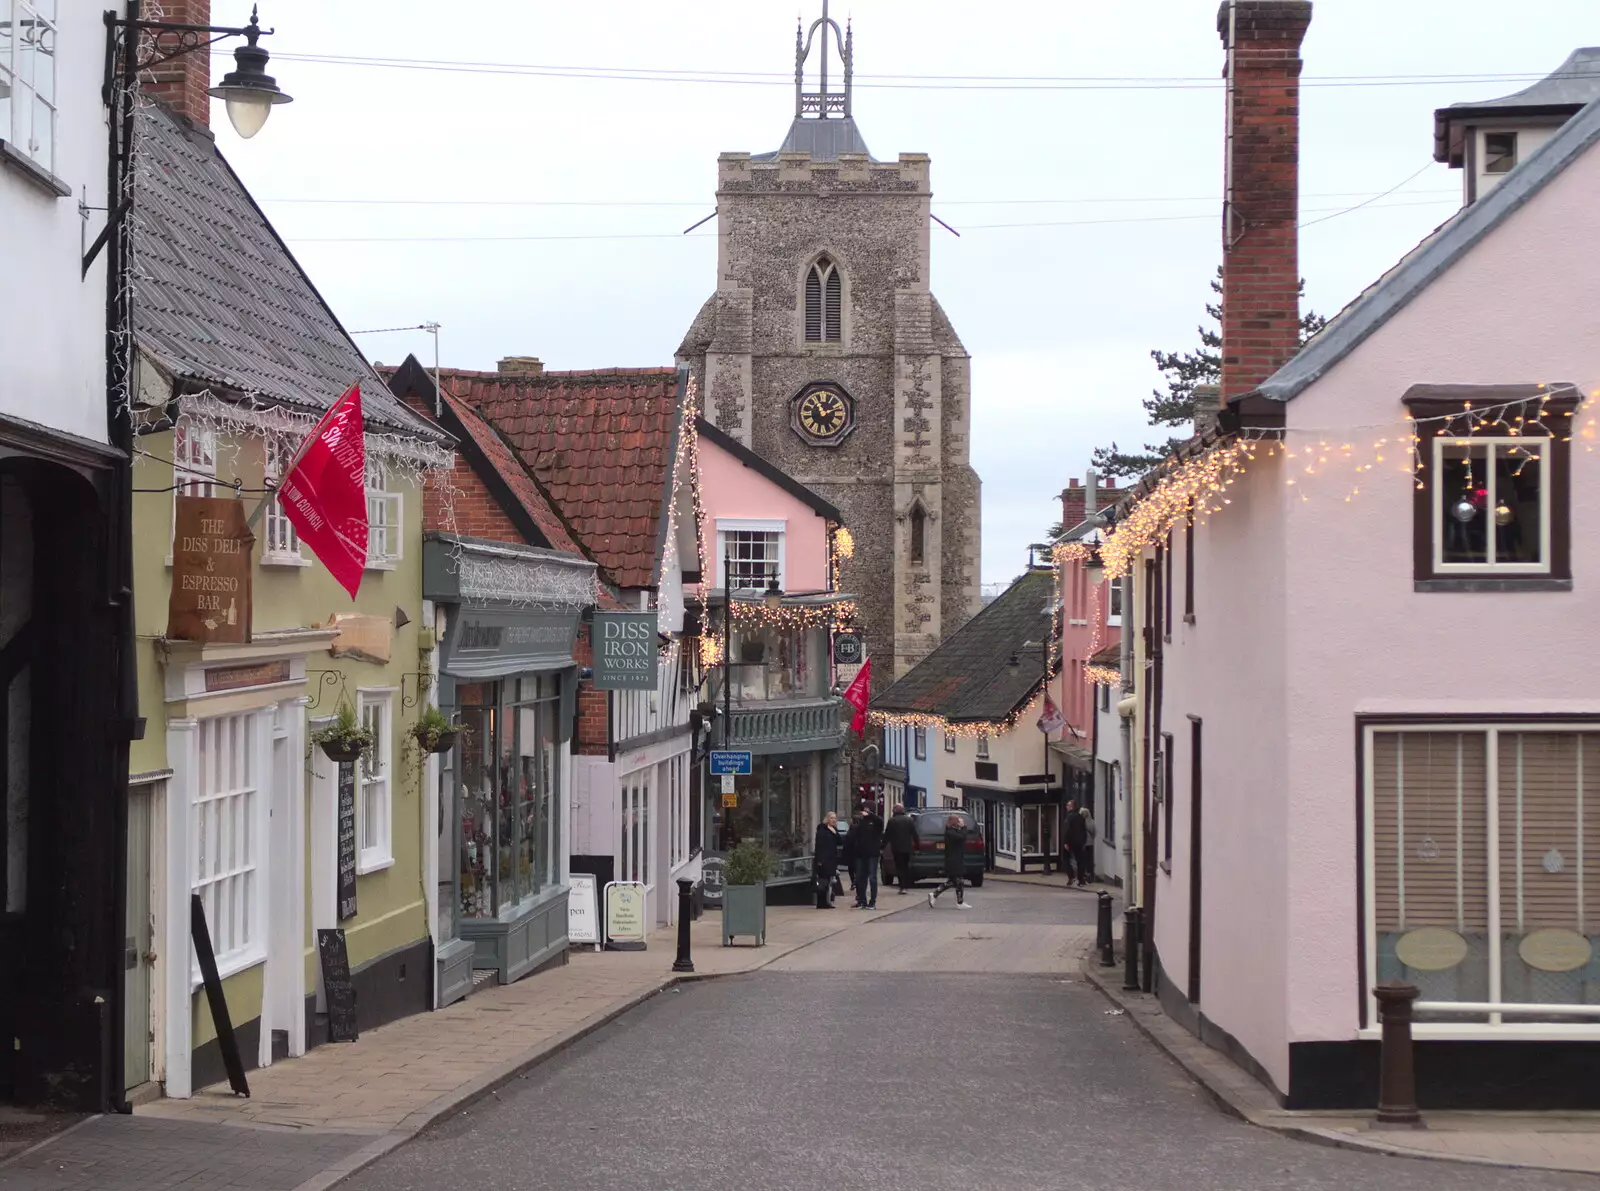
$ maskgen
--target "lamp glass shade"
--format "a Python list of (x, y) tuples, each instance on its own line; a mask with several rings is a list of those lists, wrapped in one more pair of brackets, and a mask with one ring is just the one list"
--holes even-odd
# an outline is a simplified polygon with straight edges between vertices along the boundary
[(764, 596), (764, 604), (770, 609), (776, 609), (782, 606), (782, 591), (774, 579), (766, 589)]
[(225, 99), (227, 115), (237, 134), (243, 139), (249, 139), (258, 133), (265, 123), (273, 105), (269, 93), (244, 89), (230, 89)]

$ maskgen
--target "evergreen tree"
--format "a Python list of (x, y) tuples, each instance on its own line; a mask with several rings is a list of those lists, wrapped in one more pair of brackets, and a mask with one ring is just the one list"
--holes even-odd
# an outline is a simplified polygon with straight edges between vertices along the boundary
[[(1211, 325), (1199, 325), (1200, 346), (1197, 350), (1181, 353), (1152, 350), (1150, 354), (1166, 381), (1166, 391), (1155, 390), (1143, 403), (1150, 426), (1183, 427), (1193, 422), (1196, 388), (1221, 384), (1221, 319), (1222, 269), (1220, 265), (1209, 287), (1217, 297), (1204, 308)], [(1138, 478), (1188, 440), (1188, 434), (1168, 437), (1165, 443), (1146, 443), (1142, 452), (1122, 451), (1116, 442), (1095, 450), (1092, 463), (1101, 476), (1108, 479)], [(1299, 344), (1304, 345), (1328, 320), (1312, 311), (1301, 316)]]

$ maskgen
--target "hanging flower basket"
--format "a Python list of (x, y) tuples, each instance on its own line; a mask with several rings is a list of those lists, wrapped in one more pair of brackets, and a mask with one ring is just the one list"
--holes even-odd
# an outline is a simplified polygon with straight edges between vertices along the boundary
[(436, 707), (429, 705), (411, 730), (413, 736), (420, 750), (426, 754), (445, 754), (452, 750), (460, 733), (460, 725), (451, 722)]
[(426, 749), (429, 753), (437, 755), (447, 754), (452, 751), (460, 734), (458, 729), (453, 729), (438, 734), (431, 745)]
[(340, 706), (336, 720), (311, 733), (310, 743), (320, 748), (329, 759), (337, 763), (352, 763), (358, 760), (366, 750), (374, 745), (373, 733), (358, 720), (354, 710), (347, 702)]
[(327, 739), (318, 743), (327, 758), (337, 763), (353, 763), (360, 759), (366, 747), (364, 741), (348, 739)]

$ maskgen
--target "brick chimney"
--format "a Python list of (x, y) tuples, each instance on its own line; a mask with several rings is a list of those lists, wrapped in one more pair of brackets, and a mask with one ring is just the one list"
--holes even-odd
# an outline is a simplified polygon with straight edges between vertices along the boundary
[(500, 375), (514, 376), (535, 376), (542, 375), (544, 368), (542, 361), (535, 357), (507, 357), (498, 361), (497, 369)]
[(1299, 278), (1297, 248), (1300, 47), (1311, 18), (1312, 4), (1306, 0), (1222, 0), (1217, 25), (1226, 50), (1226, 137), (1223, 228), (1222, 366), (1221, 405), (1254, 389), (1297, 351), (1299, 338)]
[(1086, 494), (1078, 479), (1072, 478), (1060, 494), (1062, 509), (1062, 530), (1069, 530), (1083, 521), (1085, 514), (1085, 500)]
[[(204, 46), (160, 64), (143, 73), (145, 92), (173, 111), (203, 128), (209, 128), (210, 98), (207, 93), (211, 85), (209, 52)], [(201, 25), (211, 24), (211, 0), (161, 0), (159, 19), (168, 22)], [(169, 33), (159, 40), (163, 49), (176, 48), (176, 35)]]

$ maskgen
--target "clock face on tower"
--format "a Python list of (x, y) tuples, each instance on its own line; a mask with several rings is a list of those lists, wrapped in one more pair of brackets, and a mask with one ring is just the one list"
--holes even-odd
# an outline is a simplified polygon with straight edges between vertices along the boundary
[(854, 400), (841, 386), (831, 382), (814, 382), (805, 386), (791, 401), (791, 422), (793, 430), (803, 439), (814, 446), (837, 446), (854, 429)]

